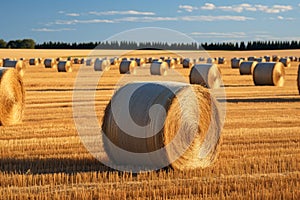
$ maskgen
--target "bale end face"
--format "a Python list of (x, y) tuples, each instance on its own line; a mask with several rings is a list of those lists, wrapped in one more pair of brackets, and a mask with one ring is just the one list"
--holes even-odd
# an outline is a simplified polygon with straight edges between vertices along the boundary
[(16, 124), (21, 123), (23, 117), (25, 100), (25, 91), (23, 87), (23, 83), (22, 78), (19, 73), (16, 69), (2, 68), (0, 70), (0, 113), (1, 111), (0, 118), (0, 124), (5, 126), (6, 125), (12, 125)]

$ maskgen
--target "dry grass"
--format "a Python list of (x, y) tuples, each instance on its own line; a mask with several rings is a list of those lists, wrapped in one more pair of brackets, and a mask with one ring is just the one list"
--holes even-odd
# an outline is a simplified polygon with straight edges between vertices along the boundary
[[(0, 199), (27, 199), (31, 198), (48, 199), (146, 199), (197, 199), (296, 199), (300, 199), (300, 97), (298, 93), (296, 80), (298, 63), (292, 63), (291, 67), (286, 69), (286, 79), (284, 87), (254, 86), (251, 76), (239, 76), (239, 69), (232, 69), (229, 64), (220, 66), (227, 94), (227, 115), (225, 125), (222, 132), (223, 138), (220, 149), (219, 157), (214, 166), (204, 169), (179, 172), (171, 170), (136, 174), (117, 172), (107, 168), (92, 157), (81, 142), (75, 128), (72, 112), (72, 98), (73, 86), (77, 71), (80, 65), (73, 65), (73, 73), (59, 73), (54, 69), (45, 69), (42, 65), (36, 66), (29, 66), (24, 76), (24, 83), (26, 90), (26, 107), (22, 124), (0, 128)], [(105, 107), (112, 95), (115, 84), (121, 76), (117, 67), (111, 67), (110, 71), (104, 73), (103, 78), (99, 84), (95, 99), (99, 118), (103, 116)], [(87, 51), (60, 51), (0, 50), (0, 57), (50, 57), (83, 55)], [(299, 51), (284, 51), (264, 52), (210, 52), (211, 57), (224, 56), (229, 60), (234, 56), (241, 57), (269, 55), (287, 56), (292, 55), (300, 57)], [(175, 69), (185, 76), (188, 82), (189, 69)], [(97, 75), (90, 66), (91, 77)], [(113, 50), (104, 53), (114, 55)]]

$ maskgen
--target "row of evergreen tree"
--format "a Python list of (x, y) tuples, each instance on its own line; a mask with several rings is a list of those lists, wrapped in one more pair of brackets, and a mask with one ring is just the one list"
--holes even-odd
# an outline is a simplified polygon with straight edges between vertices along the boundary
[(142, 49), (152, 49), (175, 50), (199, 50), (203, 49), (208, 50), (269, 50), (292, 49), (300, 49), (300, 41), (250, 41), (246, 43), (244, 42), (238, 42), (234, 43), (232, 42), (210, 43), (204, 43), (200, 44), (196, 43), (178, 43), (156, 42), (144, 42), (122, 41), (120, 42), (116, 41), (104, 42), (75, 43), (55, 42), (43, 42), (45, 43), (35, 45), (35, 48), (40, 49), (92, 49), (96, 48), (101, 49), (125, 49), (129, 50)]
[(300, 49), (300, 41), (250, 41), (246, 43), (242, 41), (243, 42), (235, 42), (205, 43), (200, 44), (196, 43), (178, 43), (156, 42), (144, 42), (122, 41), (111, 41), (97, 42), (77, 43), (55, 42), (50, 41), (39, 44), (36, 44), (34, 40), (30, 39), (16, 40), (12, 40), (7, 42), (0, 38), (0, 48), (17, 48), (56, 49), (92, 49), (96, 48), (101, 49), (124, 49), (128, 50), (143, 49), (152, 49), (175, 50), (203, 50), (201, 49), (210, 50), (269, 50), (292, 49)]

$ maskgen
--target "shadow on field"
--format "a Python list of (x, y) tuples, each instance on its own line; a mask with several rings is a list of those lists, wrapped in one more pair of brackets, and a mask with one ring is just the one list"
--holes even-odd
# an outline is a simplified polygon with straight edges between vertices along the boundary
[(274, 97), (272, 98), (241, 98), (229, 99), (223, 100), (225, 99), (219, 100), (222, 102), (227, 101), (225, 102), (234, 103), (289, 103), (300, 102), (300, 97), (298, 98), (295, 97), (291, 98), (292, 97), (286, 98), (278, 98)]
[(89, 172), (96, 171), (100, 172), (109, 171), (116, 171), (104, 165), (95, 159), (67, 159), (49, 158), (37, 159), (39, 158), (33, 159), (21, 159), (9, 158), (5, 158), (0, 160), (0, 171), (8, 173), (33, 174), (59, 173), (64, 173), (71, 174), (83, 172)]

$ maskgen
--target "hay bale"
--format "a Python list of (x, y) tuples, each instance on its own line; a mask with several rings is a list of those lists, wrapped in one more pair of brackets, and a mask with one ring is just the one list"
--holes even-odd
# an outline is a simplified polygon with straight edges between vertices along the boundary
[[(110, 160), (115, 164), (120, 166), (139, 167), (146, 169), (161, 168), (167, 166), (177, 170), (187, 170), (207, 167), (213, 163), (217, 158), (221, 134), (221, 116), (218, 107), (218, 103), (214, 97), (210, 95), (209, 90), (197, 85), (192, 85), (176, 82), (134, 82), (121, 87), (113, 96), (110, 102), (106, 107), (102, 126), (102, 139), (104, 143), (104, 148)], [(154, 105), (159, 105), (163, 111), (153, 111)], [(132, 156), (125, 156), (119, 149), (132, 153)], [(136, 153), (144, 155), (137, 157)], [(127, 106), (125, 102), (129, 102)]]
[(137, 65), (138, 66), (144, 66), (146, 63), (146, 59), (144, 58), (138, 58), (136, 59)]
[(136, 73), (135, 69), (137, 65), (136, 61), (123, 60), (120, 64), (119, 69), (120, 74), (124, 74), (128, 73), (130, 74), (134, 74)]
[(94, 59), (90, 58), (86, 60), (86, 66), (92, 66), (94, 63)]
[(97, 58), (95, 61), (94, 66), (94, 71), (108, 71), (110, 68), (110, 61), (106, 59), (101, 59)]
[(152, 62), (150, 66), (150, 74), (153, 75), (160, 75), (164, 76), (167, 75), (167, 70), (168, 66), (167, 62)]
[(200, 57), (199, 60), (200, 62), (204, 62), (205, 61), (205, 57)]
[(266, 59), (261, 57), (260, 58), (256, 58), (255, 61), (258, 62), (266, 62)]
[(267, 62), (263, 63), (258, 63), (254, 69), (253, 74), (253, 80), (255, 85), (263, 85), (280, 86), (280, 87), (284, 85), (284, 80), (285, 72), (283, 64), (280, 62)]
[(264, 57), (265, 61), (267, 62), (271, 62), (272, 60), (271, 56), (267, 55), (265, 56)]
[(57, 68), (57, 64), (56, 60), (55, 60), (51, 58), (48, 58), (44, 60), (44, 64), (45, 68)]
[(29, 65), (33, 65), (36, 66), (40, 63), (39, 62), (38, 58), (33, 58), (29, 59)]
[(246, 61), (241, 63), (239, 68), (240, 74), (241, 75), (252, 75), (253, 73), (253, 71), (255, 67), (258, 63), (257, 61)]
[(22, 78), (17, 70), (12, 68), (0, 68), (0, 113), (1, 111), (0, 118), (0, 125), (11, 125), (20, 123), (22, 120), (24, 111), (25, 103), (25, 90), (23, 87), (23, 82)]
[(297, 82), (299, 94), (300, 94), (300, 64), (298, 67), (298, 71)]
[(58, 62), (62, 60), (62, 58), (61, 57), (57, 57), (56, 60), (56, 62)]
[(169, 68), (170, 68), (174, 69), (176, 65), (176, 60), (174, 59), (168, 59), (164, 60), (167, 62)]
[(231, 61), (231, 68), (235, 69), (240, 67), (240, 64), (245, 60), (238, 58), (232, 58)]
[(57, 64), (57, 68), (58, 72), (72, 72), (72, 62), (70, 61), (59, 61), (58, 66)]
[(214, 58), (207, 58), (207, 63), (210, 64), (216, 63), (216, 59)]
[(249, 61), (256, 61), (257, 57), (256, 59), (256, 56), (251, 56), (246, 59)]
[(81, 58), (80, 62), (81, 64), (85, 64), (85, 58)]
[(274, 62), (278, 62), (280, 58), (280, 56), (276, 55), (272, 55), (272, 61)]
[(219, 57), (218, 60), (218, 64), (227, 64), (226, 58), (224, 57)]
[(14, 68), (18, 71), (21, 76), (22, 77), (23, 77), (26, 69), (26, 65), (22, 60), (16, 61), (18, 60), (5, 60), (3, 64), (3, 67), (10, 68)]
[(217, 65), (215, 64), (197, 64), (199, 65), (194, 65), (190, 72), (189, 76), (190, 84), (198, 84), (204, 87), (214, 89), (219, 88), (221, 83), (220, 80), (221, 80), (221, 76), (220, 71)]
[(189, 68), (193, 66), (194, 64), (189, 58), (185, 58), (185, 60), (184, 58), (182, 62), (183, 68)]
[(279, 61), (280, 62), (286, 67), (291, 67), (291, 62), (290, 58), (280, 58)]

